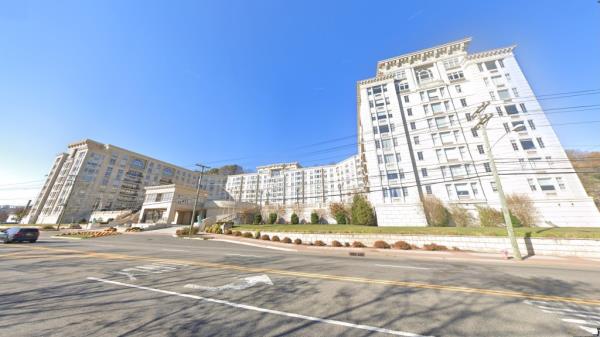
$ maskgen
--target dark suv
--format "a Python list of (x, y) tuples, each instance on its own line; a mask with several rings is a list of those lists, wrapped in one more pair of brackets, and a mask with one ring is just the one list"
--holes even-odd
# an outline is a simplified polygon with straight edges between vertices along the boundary
[(13, 227), (6, 230), (5, 232), (7, 235), (5, 243), (14, 242), (23, 242), (25, 241), (33, 243), (36, 242), (39, 236), (39, 230), (36, 228), (27, 228)]

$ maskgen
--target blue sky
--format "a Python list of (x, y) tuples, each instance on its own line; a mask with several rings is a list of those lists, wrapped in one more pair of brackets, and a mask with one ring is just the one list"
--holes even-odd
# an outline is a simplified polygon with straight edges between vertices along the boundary
[[(594, 0), (564, 1), (240, 1), (0, 1), (0, 158), (0, 204), (24, 202), (35, 196), (55, 154), (64, 150), (69, 142), (87, 138), (109, 143), (190, 168), (195, 161), (216, 165), (229, 163), (223, 159), (244, 158), (232, 161), (248, 168), (273, 162), (298, 161), (307, 166), (335, 161), (355, 153), (356, 114), (355, 81), (374, 76), (376, 61), (471, 35), (471, 52), (517, 44), (516, 55), (536, 93), (543, 94), (600, 88), (600, 5)], [(564, 146), (587, 150), (600, 149), (599, 124), (555, 127)], [(588, 95), (542, 102), (545, 108), (598, 104), (600, 95)], [(553, 123), (600, 119), (598, 110), (549, 115)], [(298, 147), (338, 138), (340, 141), (302, 148)]]

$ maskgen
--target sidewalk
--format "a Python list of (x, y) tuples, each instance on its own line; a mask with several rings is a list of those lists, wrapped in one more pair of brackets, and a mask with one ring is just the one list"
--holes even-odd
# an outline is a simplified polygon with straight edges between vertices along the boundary
[(231, 235), (211, 234), (199, 234), (197, 238), (229, 241), (232, 243), (249, 244), (267, 249), (288, 250), (294, 250), (298, 253), (338, 256), (350, 256), (350, 253), (364, 253), (364, 257), (381, 258), (406, 258), (419, 260), (438, 261), (455, 261), (479, 263), (509, 264), (513, 266), (516, 264), (524, 266), (551, 266), (562, 267), (567, 266), (575, 268), (590, 268), (600, 270), (600, 259), (594, 258), (565, 257), (545, 256), (530, 256), (521, 261), (517, 261), (499, 254), (465, 251), (437, 251), (361, 248), (341, 247), (300, 245), (239, 237)]

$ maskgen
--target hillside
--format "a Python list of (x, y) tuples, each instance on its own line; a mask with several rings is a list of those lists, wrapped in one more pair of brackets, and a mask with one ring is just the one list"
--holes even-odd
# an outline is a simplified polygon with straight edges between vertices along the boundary
[(571, 150), (567, 150), (567, 154), (572, 163), (573, 167), (578, 171), (578, 175), (587, 193), (594, 198), (596, 206), (600, 209), (600, 152), (587, 152)]

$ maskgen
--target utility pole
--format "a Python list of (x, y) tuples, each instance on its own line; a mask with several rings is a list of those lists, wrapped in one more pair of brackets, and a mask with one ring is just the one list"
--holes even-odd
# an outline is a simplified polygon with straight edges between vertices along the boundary
[(189, 233), (188, 233), (190, 238), (192, 237), (193, 227), (195, 218), (195, 214), (199, 197), (200, 192), (200, 188), (203, 174), (205, 169), (207, 169), (210, 167), (200, 164), (196, 164), (197, 167), (200, 167), (200, 173), (197, 182), (197, 189), (193, 207), (191, 220), (190, 223)]
[(493, 115), (491, 114), (483, 114), (483, 110), (491, 103), (487, 102), (483, 102), (472, 115), (474, 117), (478, 117), (479, 121), (475, 126), (474, 129), (481, 129), (483, 136), (485, 149), (490, 163), (490, 167), (495, 181), (496, 187), (500, 201), (503, 215), (508, 234), (511, 243), (514, 259), (523, 260), (515, 236), (512, 222), (507, 204), (506, 199), (498, 173), (489, 140), (486, 128), (487, 124)]

